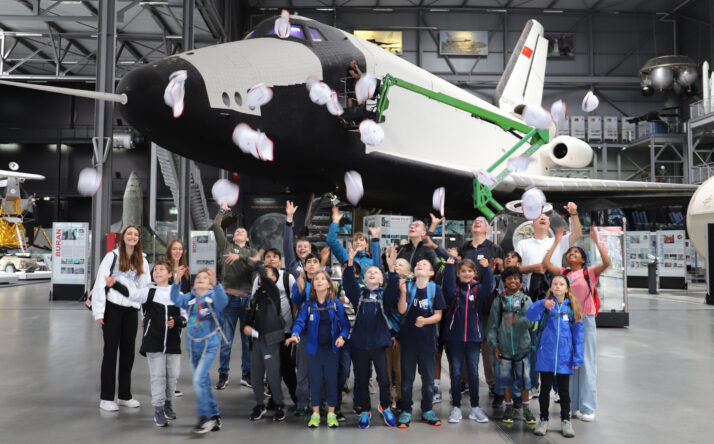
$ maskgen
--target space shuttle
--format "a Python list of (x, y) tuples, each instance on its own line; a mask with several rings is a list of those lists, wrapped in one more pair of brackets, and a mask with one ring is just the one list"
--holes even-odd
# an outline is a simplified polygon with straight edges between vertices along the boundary
[[(473, 186), (477, 172), (490, 166), (526, 135), (503, 127), (412, 91), (392, 87), (381, 127), (386, 137), (379, 146), (364, 145), (356, 131), (310, 100), (305, 82), (312, 75), (340, 93), (350, 61), (355, 60), (362, 71), (382, 80), (386, 74), (479, 107), (503, 118), (523, 123), (522, 112), (526, 105), (541, 106), (545, 73), (547, 49), (543, 26), (533, 19), (527, 22), (497, 87), (491, 104), (383, 49), (349, 33), (307, 18), (291, 15), (289, 37), (277, 37), (274, 17), (260, 22), (243, 40), (187, 51), (132, 70), (121, 79), (114, 94), (94, 93), (96, 98), (115, 101), (123, 118), (146, 138), (175, 153), (209, 165), (238, 172), (243, 176), (262, 176), (290, 186), (293, 191), (332, 192), (344, 197), (344, 174), (351, 169), (360, 172), (365, 190), (360, 206), (421, 214), (430, 207), (433, 190), (446, 187), (446, 212), (452, 219), (474, 216)], [(584, 141), (568, 136), (557, 136), (556, 127), (551, 125), (549, 142), (532, 155), (527, 171), (510, 174), (492, 190), (496, 199), (514, 199), (529, 187), (539, 187), (552, 202), (576, 200), (583, 209), (592, 209), (686, 202), (697, 187), (689, 185), (551, 177), (552, 168), (582, 168), (591, 164), (593, 149)], [(231, 138), (237, 124), (245, 123), (267, 135), (274, 142), (274, 156), (271, 162), (261, 161), (241, 151)], [(173, 72), (186, 71), (183, 87), (183, 112), (176, 118), (163, 97)], [(272, 101), (251, 110), (246, 100), (248, 91), (260, 82), (273, 89)], [(30, 85), (34, 88), (72, 94), (65, 88)], [(93, 97), (91, 92), (83, 92), (84, 97)]]

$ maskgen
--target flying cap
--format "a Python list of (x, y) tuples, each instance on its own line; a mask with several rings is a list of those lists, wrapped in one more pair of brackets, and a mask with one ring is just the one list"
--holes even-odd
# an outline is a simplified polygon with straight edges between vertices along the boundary
[(509, 158), (507, 162), (507, 168), (514, 172), (518, 172), (525, 171), (528, 167), (531, 161), (531, 158), (527, 156), (520, 156), (518, 157)]
[(553, 121), (549, 112), (539, 106), (530, 105), (526, 105), (521, 113), (526, 124), (537, 129), (545, 130), (550, 128)]
[(589, 90), (585, 96), (582, 103), (582, 110), (586, 112), (592, 112), (597, 108), (599, 104), (599, 100), (592, 90)]
[(557, 125), (561, 122), (567, 120), (567, 103), (561, 100), (558, 100), (551, 105), (551, 111), (550, 111), (553, 122)]
[(247, 97), (247, 101), (248, 107), (252, 110), (258, 107), (260, 107), (268, 103), (272, 100), (273, 96), (273, 92), (272, 88), (268, 87), (263, 83), (259, 83), (251, 88), (248, 92)]
[(439, 211), (441, 216), (444, 217), (445, 193), (445, 187), (439, 187), (434, 191), (432, 199), (432, 203), (434, 210)]
[(284, 9), (281, 12), (281, 16), (275, 20), (274, 26), (274, 30), (275, 34), (282, 39), (288, 38), (290, 35), (290, 12)]
[(361, 141), (367, 145), (374, 146), (379, 146), (383, 142), (384, 138), (384, 133), (382, 128), (373, 120), (369, 119), (365, 119), (360, 123), (359, 127), (360, 137)]
[(212, 188), (212, 197), (221, 205), (225, 203), (229, 206), (234, 206), (238, 202), (239, 196), (239, 186), (236, 184), (226, 179), (220, 179), (215, 182)]
[(497, 181), (497, 178), (491, 173), (485, 170), (481, 169), (477, 171), (477, 178), (479, 182), (483, 185), (489, 187), (487, 186), (495, 185)]
[(522, 198), (522, 209), (524, 217), (529, 220), (534, 220), (541, 216), (546, 200), (544, 193), (539, 188), (530, 188), (523, 193)]
[(346, 198), (353, 206), (357, 206), (357, 205), (363, 196), (364, 192), (363, 184), (362, 179), (359, 173), (355, 171), (349, 171), (345, 173), (344, 178), (346, 189)]
[(181, 116), (184, 110), (185, 85), (185, 81), (187, 78), (187, 70), (180, 70), (172, 73), (169, 78), (169, 82), (164, 92), (164, 100), (165, 104), (172, 108), (173, 117), (177, 118)]
[(98, 171), (93, 168), (83, 168), (78, 177), (78, 181), (77, 188), (79, 193), (86, 197), (95, 195), (102, 185), (102, 175)]
[(357, 101), (360, 105), (373, 96), (376, 90), (377, 84), (377, 79), (373, 76), (369, 74), (364, 73), (356, 83), (355, 88), (355, 94)]

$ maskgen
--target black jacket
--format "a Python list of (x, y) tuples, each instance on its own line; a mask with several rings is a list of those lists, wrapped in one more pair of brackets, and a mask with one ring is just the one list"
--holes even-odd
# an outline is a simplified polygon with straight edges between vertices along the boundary
[(433, 249), (425, 245), (423, 240), (415, 248), (411, 240), (407, 244), (400, 246), (397, 253), (397, 257), (408, 260), (413, 270), (418, 262), (423, 259), (427, 259), (431, 262), (433, 267), (435, 266), (436, 258), (436, 254)]
[(243, 326), (250, 326), (259, 332), (259, 340), (263, 340), (268, 346), (284, 340), (284, 321), (281, 315), (280, 294), (279, 290), (275, 282), (267, 276), (263, 265), (259, 263), (258, 270), (261, 280), (261, 284), (256, 291), (251, 301)]

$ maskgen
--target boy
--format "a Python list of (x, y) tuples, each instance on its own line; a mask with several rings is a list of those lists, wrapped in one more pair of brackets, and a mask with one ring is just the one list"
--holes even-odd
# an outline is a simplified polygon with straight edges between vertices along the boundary
[(526, 318), (525, 313), (532, 303), (530, 299), (522, 290), (522, 276), (517, 267), (508, 267), (500, 274), (505, 287), (504, 292), (494, 300), (490, 312), (487, 338), (498, 364), (499, 371), (497, 375), (499, 385), (503, 389), (506, 403), (506, 407), (503, 417), (503, 423), (513, 424), (514, 411), (512, 393), (514, 389), (521, 392), (523, 415), (524, 421), (529, 424), (535, 424), (535, 419), (528, 405), (530, 380), (529, 356), (531, 349), (530, 321)]
[[(364, 233), (354, 233), (351, 246), (355, 251), (354, 262), (358, 263), (361, 271), (360, 276), (359, 283), (362, 284), (364, 275), (370, 266), (380, 267), (380, 254), (379, 237), (382, 227), (368, 227), (372, 237), (371, 242), (371, 251), (367, 252), (369, 241), (367, 237)], [(341, 265), (348, 261), (348, 252), (337, 239), (339, 228), (339, 224), (343, 215), (336, 206), (332, 206), (332, 222), (329, 229), (326, 242), (332, 253)]]
[(186, 321), (179, 308), (174, 305), (170, 297), (170, 289), (168, 281), (171, 276), (171, 265), (165, 261), (156, 261), (152, 274), (155, 285), (139, 289), (130, 289), (112, 276), (106, 277), (107, 286), (112, 288), (133, 302), (142, 304), (143, 320), (143, 335), (140, 353), (148, 359), (152, 398), (152, 404), (154, 408), (154, 420), (157, 426), (164, 427), (168, 425), (170, 420), (176, 420), (176, 415), (172, 408), (172, 400), (180, 370), (180, 332)]
[(243, 333), (251, 338), (251, 360), (252, 364), (251, 373), (254, 396), (256, 404), (250, 417), (252, 421), (260, 420), (266, 412), (264, 401), (263, 376), (267, 373), (267, 378), (275, 408), (273, 421), (278, 422), (285, 419), (282, 390), (280, 376), (280, 344), (285, 341), (284, 330), (285, 322), (281, 313), (280, 291), (276, 283), (278, 279), (278, 271), (275, 267), (258, 264), (260, 286), (254, 294), (248, 311), (243, 329)]
[(221, 420), (217, 404), (212, 392), (209, 371), (224, 337), (217, 317), (228, 304), (228, 298), (221, 284), (217, 283), (215, 269), (200, 269), (195, 278), (193, 290), (187, 294), (180, 294), (180, 279), (187, 271), (186, 266), (180, 266), (174, 283), (171, 287), (171, 300), (178, 307), (188, 311), (188, 317), (186, 342), (194, 373), (193, 384), (196, 395), (199, 421), (192, 431), (197, 434), (204, 434), (210, 431), (217, 431), (221, 429)]
[(429, 259), (420, 259), (414, 269), (415, 281), (408, 284), (403, 280), (400, 284), (400, 296), (397, 309), (402, 316), (402, 325), (400, 329), (402, 385), (401, 413), (398, 422), (399, 428), (408, 428), (411, 420), (412, 406), (412, 391), (415, 372), (418, 367), (422, 382), (422, 399), (421, 404), (422, 420), (433, 426), (441, 426), (441, 421), (432, 410), (433, 404), (433, 387), (435, 360), (437, 349), (437, 325), (441, 319), (443, 310), (447, 308), (444, 299), (441, 287), (430, 281), (434, 274), (432, 263)]
[[(340, 301), (343, 305), (345, 312), (350, 324), (349, 338), (345, 339), (345, 344), (339, 349), (338, 368), (338, 404), (335, 411), (338, 421), (342, 422), (346, 419), (341, 409), (345, 385), (349, 376), (351, 367), (354, 363), (354, 357), (352, 352), (350, 340), (355, 321), (355, 309), (346, 295), (342, 281), (337, 286), (336, 293)], [(353, 385), (353, 408), (357, 414), (361, 414), (360, 408), (358, 382), (355, 377)], [(360, 264), (355, 262), (353, 268), (355, 280), (359, 281), (361, 273)], [(342, 266), (342, 272), (343, 280), (347, 267), (347, 262)]]

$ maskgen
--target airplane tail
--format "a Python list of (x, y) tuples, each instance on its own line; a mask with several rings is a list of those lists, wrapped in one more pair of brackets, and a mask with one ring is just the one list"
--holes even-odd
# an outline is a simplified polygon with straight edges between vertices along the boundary
[(544, 28), (540, 23), (534, 20), (529, 20), (524, 29), (511, 56), (504, 72), (499, 81), (494, 98), (494, 105), (498, 106), (502, 111), (511, 112), (520, 104), (527, 103), (540, 106), (542, 98), (548, 42), (544, 37)]

